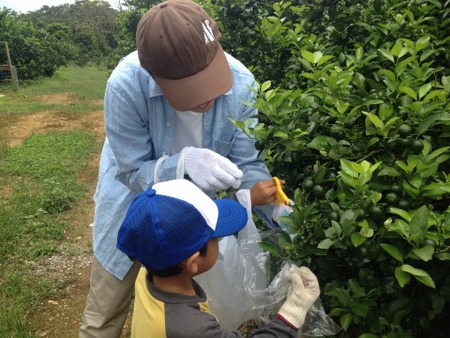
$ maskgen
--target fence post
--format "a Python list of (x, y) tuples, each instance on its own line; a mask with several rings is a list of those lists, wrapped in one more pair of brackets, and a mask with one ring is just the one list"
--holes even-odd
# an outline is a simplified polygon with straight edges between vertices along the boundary
[(19, 87), (19, 84), (17, 74), (16, 67), (12, 65), (11, 57), (10, 56), (8, 44), (5, 40), (4, 42), (7, 59), (8, 65), (7, 65), (9, 69), (12, 87), (13, 91), (17, 91)]

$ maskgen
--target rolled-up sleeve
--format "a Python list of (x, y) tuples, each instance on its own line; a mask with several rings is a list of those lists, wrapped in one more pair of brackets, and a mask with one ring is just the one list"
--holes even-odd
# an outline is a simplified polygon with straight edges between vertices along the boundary
[[(226, 103), (218, 107), (224, 111), (221, 114), (223, 121), (220, 127), (222, 136), (216, 142), (215, 148), (221, 153), (220, 147), (225, 148), (228, 143), (229, 151), (221, 154), (227, 156), (233, 163), (237, 164), (244, 174), (242, 181), (241, 188), (245, 189), (249, 189), (257, 182), (263, 180), (270, 180), (272, 177), (267, 168), (267, 167), (255, 146), (256, 139), (248, 135), (242, 130), (231, 123), (230, 118), (241, 121), (247, 121), (251, 120), (251, 125), (256, 125), (258, 111), (254, 108), (248, 105), (248, 103), (253, 103), (256, 95), (249, 87), (256, 87), (255, 79), (251, 73), (238, 61), (234, 59), (230, 59), (230, 63), (233, 71), (233, 78), (234, 84), (232, 90), (232, 95), (225, 95), (224, 99)], [(272, 221), (273, 204), (270, 205), (260, 206), (254, 208), (258, 215), (270, 227), (274, 227), (278, 226)]]

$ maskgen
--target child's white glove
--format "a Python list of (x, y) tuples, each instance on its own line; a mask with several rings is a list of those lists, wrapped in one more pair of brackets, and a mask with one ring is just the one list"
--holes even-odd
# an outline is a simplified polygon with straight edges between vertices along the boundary
[(233, 163), (228, 159), (220, 155), (209, 149), (204, 148), (185, 147), (182, 151), (184, 158), (184, 172), (191, 178), (194, 183), (204, 190), (219, 190), (226, 189), (230, 187), (237, 188), (240, 186), (243, 173), (236, 164)]
[(278, 317), (292, 326), (298, 329), (303, 325), (307, 313), (320, 294), (320, 287), (317, 278), (309, 268), (305, 267), (298, 267), (292, 264), (290, 278), (292, 282), (287, 298), (287, 299), (278, 312)]

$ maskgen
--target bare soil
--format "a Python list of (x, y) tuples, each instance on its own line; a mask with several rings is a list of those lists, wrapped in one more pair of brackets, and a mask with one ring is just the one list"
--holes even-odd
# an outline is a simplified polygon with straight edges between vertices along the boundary
[[(89, 190), (84, 198), (80, 200), (74, 208), (62, 215), (70, 225), (60, 249), (61, 254), (50, 257), (44, 262), (32, 267), (35, 273), (45, 278), (62, 281), (65, 286), (63, 290), (55, 290), (53, 298), (44, 300), (30, 318), (29, 323), (30, 330), (40, 337), (47, 337), (70, 338), (77, 337), (83, 311), (89, 287), (92, 253), (92, 225), (94, 206), (92, 198), (97, 180), (98, 167), (102, 141), (104, 137), (103, 111), (99, 110), (83, 114), (78, 114), (69, 116), (59, 113), (44, 111), (31, 115), (21, 116), (13, 120), (3, 121), (1, 130), (10, 146), (18, 146), (32, 134), (48, 132), (54, 130), (61, 131), (79, 129), (90, 131), (94, 136), (98, 149), (92, 157), (88, 165), (79, 176), (79, 180), (88, 184)], [(44, 95), (38, 99), (48, 103), (73, 104), (74, 100), (68, 94)], [(129, 317), (124, 329), (123, 337), (128, 336), (130, 319)]]

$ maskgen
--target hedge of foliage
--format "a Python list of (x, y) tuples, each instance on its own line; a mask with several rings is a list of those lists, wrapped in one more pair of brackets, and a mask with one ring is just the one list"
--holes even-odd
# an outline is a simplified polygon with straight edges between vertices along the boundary
[(280, 233), (277, 245), (266, 243), (265, 247), (277, 257), (308, 265), (319, 277), (322, 287), (322, 299), (327, 311), (343, 329), (340, 337), (445, 337), (450, 330), (446, 316), (450, 311), (450, 76), (449, 72), (450, 48), (450, 12), (448, 0), (370, 0), (363, 2), (355, 0), (273, 1), (239, 0), (212, 0), (206, 3), (222, 25), (224, 47), (254, 70), (260, 84), (256, 106), (259, 110), (260, 123), (252, 129), (244, 122), (234, 122), (255, 137), (272, 173), (287, 180), (286, 188), (295, 201), (294, 214), (284, 220), (291, 225), (291, 233)]
[[(66, 4), (50, 7), (46, 5), (36, 11), (25, 13), (18, 13), (6, 8), (0, 8), (0, 41), (8, 42), (10, 55), (13, 63), (17, 70), (19, 80), (34, 80), (40, 77), (51, 77), (58, 68), (72, 62), (81, 67), (89, 63), (94, 64), (106, 63), (111, 57), (112, 51), (117, 45), (116, 40), (117, 28), (116, 24), (117, 10), (111, 8), (109, 3), (105, 1), (96, 1), (80, 0), (73, 4)], [(3, 46), (0, 50), (0, 64), (7, 64), (6, 55)]]
[[(4, 41), (8, 42), (10, 55), (14, 66), (16, 67), (19, 79), (35, 79), (42, 76), (51, 77), (59, 66), (66, 65), (70, 58), (73, 47), (67, 41), (67, 33), (61, 26), (53, 25), (48, 29), (36, 26), (32, 22), (20, 20), (18, 14), (7, 10), (0, 10), (0, 41)], [(2, 44), (0, 59), (0, 64), (7, 64), (5, 49)]]

